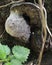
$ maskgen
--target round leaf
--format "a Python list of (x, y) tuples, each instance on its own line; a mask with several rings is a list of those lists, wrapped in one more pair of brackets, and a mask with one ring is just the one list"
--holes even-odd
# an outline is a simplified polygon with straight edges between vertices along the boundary
[(30, 50), (24, 47), (20, 46), (14, 46), (12, 50), (13, 53), (16, 58), (22, 62), (26, 61), (30, 52)]
[(4, 45), (0, 44), (0, 59), (5, 59), (6, 57), (6, 56), (10, 54), (10, 50), (8, 46), (6, 45)]
[(22, 65), (22, 63), (18, 60), (15, 59), (11, 60), (11, 65)]

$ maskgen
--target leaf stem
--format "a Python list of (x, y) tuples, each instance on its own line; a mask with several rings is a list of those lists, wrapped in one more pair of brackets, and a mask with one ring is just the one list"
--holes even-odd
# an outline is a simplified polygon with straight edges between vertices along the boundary
[(3, 59), (5, 60), (0, 60), (0, 63), (9, 61), (11, 59)]

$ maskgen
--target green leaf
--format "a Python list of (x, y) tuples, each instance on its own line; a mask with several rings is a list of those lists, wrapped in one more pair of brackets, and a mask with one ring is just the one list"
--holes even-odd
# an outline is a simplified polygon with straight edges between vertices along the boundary
[(10, 49), (7, 45), (3, 45), (4, 50), (6, 53), (6, 55), (9, 55), (10, 53)]
[(22, 65), (22, 64), (19, 60), (15, 59), (13, 59), (9, 62), (7, 62), (3, 65)]
[(10, 50), (8, 46), (6, 45), (2, 45), (0, 42), (0, 59), (5, 59), (6, 57), (6, 56), (10, 54)]
[(0, 50), (0, 59), (5, 59), (6, 57), (6, 53), (4, 51)]
[(22, 65), (22, 64), (19, 60), (13, 59), (12, 61), (11, 59), (11, 64), (14, 65)]
[(17, 59), (13, 56), (15, 55), (9, 55), (7, 58), (7, 59), (12, 60), (13, 59)]
[(8, 62), (3, 65), (12, 65), (11, 62)]
[(30, 50), (24, 47), (20, 46), (14, 46), (12, 50), (13, 53), (16, 58), (22, 62), (25, 62), (27, 59), (30, 52)]

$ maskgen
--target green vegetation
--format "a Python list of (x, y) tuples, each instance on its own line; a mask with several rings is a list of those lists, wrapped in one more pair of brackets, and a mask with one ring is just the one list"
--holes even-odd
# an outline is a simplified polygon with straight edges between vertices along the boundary
[(2, 45), (0, 42), (0, 63), (4, 63), (4, 65), (22, 65), (26, 60), (27, 62), (28, 57), (30, 53), (30, 50), (22, 46), (17, 46), (17, 45), (12, 48), (12, 52), (11, 49), (6, 45)]

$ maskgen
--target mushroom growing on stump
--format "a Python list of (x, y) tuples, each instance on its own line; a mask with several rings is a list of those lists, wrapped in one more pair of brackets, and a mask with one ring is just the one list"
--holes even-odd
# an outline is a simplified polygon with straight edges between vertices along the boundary
[[(40, 11), (37, 6), (37, 5), (34, 4), (29, 2), (18, 2), (20, 3), (16, 3), (12, 5), (10, 10), (10, 14), (5, 23), (5, 29), (8, 34), (18, 39), (20, 40), (18, 41), (23, 41), (24, 43), (28, 43), (28, 40), (30, 43), (29, 44), (31, 44), (32, 47), (32, 45), (31, 42), (29, 41), (32, 41), (30, 39), (32, 38), (30, 38), (33, 33), (34, 36), (34, 32), (38, 29), (39, 29), (41, 25), (40, 21), (41, 23), (39, 13)], [(33, 45), (34, 43), (34, 49), (36, 47), (35, 43), (36, 44), (34, 41)], [(37, 28), (37, 29), (36, 30), (36, 28)], [(19, 43), (19, 45), (20, 45), (20, 44)], [(38, 44), (38, 46), (39, 46), (39, 45)]]
[(15, 11), (11, 11), (10, 14), (10, 15), (7, 19), (5, 25), (6, 32), (12, 36), (20, 39), (26, 41), (24, 42), (28, 41), (28, 40), (30, 36), (30, 27), (26, 22), (25, 20), (16, 9)]

